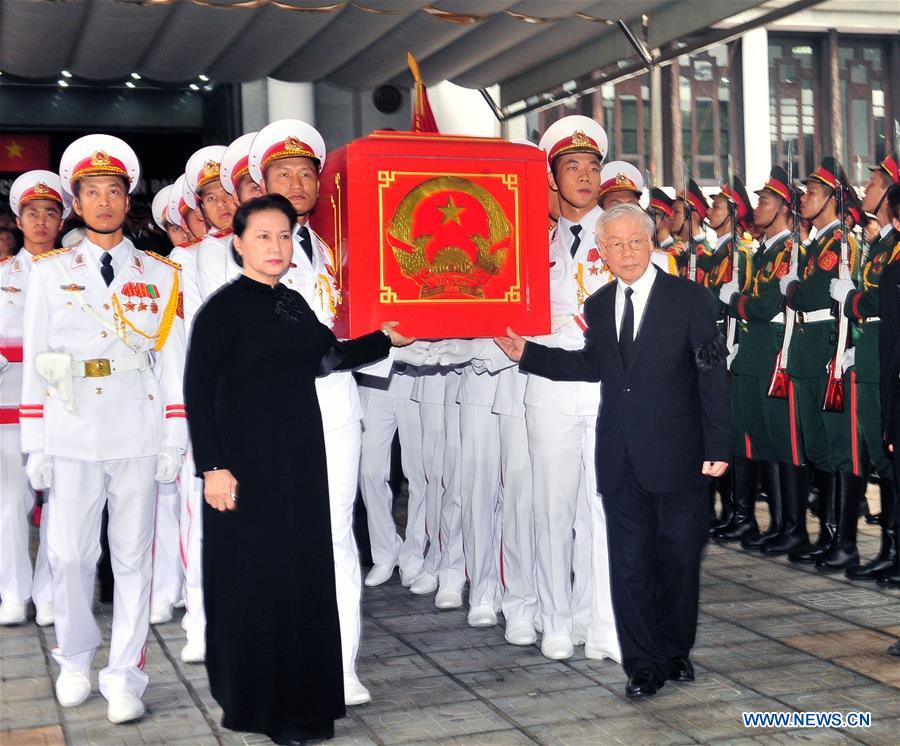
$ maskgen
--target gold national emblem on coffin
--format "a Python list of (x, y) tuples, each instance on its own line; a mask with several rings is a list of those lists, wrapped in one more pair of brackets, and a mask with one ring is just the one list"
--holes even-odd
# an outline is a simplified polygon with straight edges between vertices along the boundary
[(411, 189), (400, 202), (387, 228), (387, 238), (402, 274), (420, 285), (420, 299), (443, 295), (484, 298), (484, 284), (503, 270), (513, 229), (496, 198), (485, 188), (467, 179), (455, 176), (443, 176), (430, 179)]
[(85, 286), (79, 285), (75, 283), (71, 283), (66, 285), (60, 285), (60, 289), (71, 292), (79, 292), (85, 290)]
[(98, 150), (93, 153), (91, 157), (91, 166), (110, 166), (110, 159), (107, 153), (101, 150)]

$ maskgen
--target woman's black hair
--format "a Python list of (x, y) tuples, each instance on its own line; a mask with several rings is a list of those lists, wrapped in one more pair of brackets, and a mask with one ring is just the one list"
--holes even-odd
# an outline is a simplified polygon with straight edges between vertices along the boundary
[(232, 226), (234, 235), (242, 236), (247, 227), (250, 216), (259, 212), (275, 210), (284, 214), (287, 218), (292, 229), (296, 221), (297, 214), (289, 200), (280, 194), (267, 194), (247, 201), (239, 206), (233, 217)]

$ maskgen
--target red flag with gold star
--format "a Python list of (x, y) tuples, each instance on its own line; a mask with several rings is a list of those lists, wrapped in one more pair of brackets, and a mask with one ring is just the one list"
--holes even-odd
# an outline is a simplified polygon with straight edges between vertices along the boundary
[(0, 134), (0, 172), (13, 173), (19, 173), (36, 169), (49, 169), (49, 137), (41, 135)]
[(412, 53), (408, 52), (407, 57), (408, 64), (415, 81), (413, 108), (411, 129), (415, 132), (439, 132), (428, 98), (427, 93), (418, 64)]

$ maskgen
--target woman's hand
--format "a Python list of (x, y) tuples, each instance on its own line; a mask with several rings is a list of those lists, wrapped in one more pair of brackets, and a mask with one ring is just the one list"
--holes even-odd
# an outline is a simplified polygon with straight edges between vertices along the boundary
[(384, 334), (390, 338), (392, 346), (397, 347), (405, 347), (416, 341), (416, 338), (412, 337), (406, 337), (395, 330), (396, 327), (399, 326), (399, 322), (393, 321), (389, 321), (382, 324), (380, 329)]
[(207, 503), (213, 508), (222, 512), (237, 510), (237, 500), (238, 482), (228, 469), (204, 471), (204, 496)]

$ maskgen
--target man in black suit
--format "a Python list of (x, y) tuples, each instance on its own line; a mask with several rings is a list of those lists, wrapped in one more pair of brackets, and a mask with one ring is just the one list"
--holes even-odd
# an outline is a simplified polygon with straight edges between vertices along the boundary
[(587, 328), (583, 350), (568, 351), (527, 342), (508, 328), (506, 336), (494, 340), (525, 371), (556, 380), (600, 381), (602, 400), (597, 423), (596, 472), (608, 523), (612, 598), (630, 696), (651, 696), (669, 679), (692, 682), (695, 673), (688, 657), (695, 639), (698, 608), (700, 556), (707, 536), (709, 479), (723, 475), (730, 457), (730, 401), (724, 341), (716, 329), (715, 314), (707, 290), (686, 280), (659, 272), (651, 262), (653, 222), (638, 206), (621, 204), (602, 214), (597, 224), (597, 240), (606, 263), (617, 279), (591, 296), (585, 306)]

